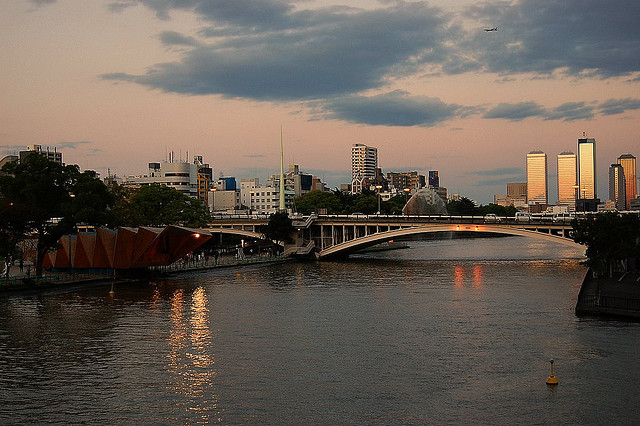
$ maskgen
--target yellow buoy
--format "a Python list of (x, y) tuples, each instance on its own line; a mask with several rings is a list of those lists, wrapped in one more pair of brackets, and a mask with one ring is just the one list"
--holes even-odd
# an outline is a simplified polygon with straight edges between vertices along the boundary
[(554, 361), (552, 358), (550, 361), (550, 375), (547, 377), (546, 382), (547, 385), (558, 385), (558, 378), (554, 375), (554, 371), (553, 366)]
[(112, 296), (115, 294), (113, 283), (111, 283), (111, 289), (109, 293), (111, 297)]

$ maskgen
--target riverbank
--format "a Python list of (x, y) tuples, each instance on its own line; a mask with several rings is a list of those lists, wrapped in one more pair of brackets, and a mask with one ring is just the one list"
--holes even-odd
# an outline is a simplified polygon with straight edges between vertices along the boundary
[(222, 257), (217, 260), (212, 260), (178, 263), (154, 268), (141, 275), (129, 276), (118, 276), (98, 274), (55, 272), (49, 273), (41, 277), (33, 277), (13, 266), (10, 272), (10, 279), (0, 279), (0, 297), (7, 295), (29, 295), (51, 290), (65, 289), (71, 290), (82, 287), (139, 282), (166, 276), (174, 276), (187, 273), (200, 272), (214, 269), (264, 264), (280, 263), (294, 260), (289, 258), (269, 256), (256, 256), (239, 259), (228, 257)]
[(603, 316), (625, 318), (640, 320), (640, 273), (628, 273), (612, 278), (594, 278), (591, 270), (589, 270), (584, 279), (579, 293), (575, 311), (576, 315), (581, 316)]

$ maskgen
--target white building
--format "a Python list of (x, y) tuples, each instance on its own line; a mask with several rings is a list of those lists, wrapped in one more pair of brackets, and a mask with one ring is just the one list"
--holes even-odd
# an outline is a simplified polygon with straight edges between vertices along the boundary
[(376, 176), (376, 170), (378, 167), (378, 157), (377, 148), (368, 146), (363, 144), (353, 144), (351, 151), (352, 179), (351, 189), (353, 194), (361, 193), (363, 188), (367, 186), (367, 182), (373, 181)]
[(210, 190), (207, 199), (209, 209), (212, 213), (215, 212), (236, 213), (241, 208), (240, 195), (240, 190), (219, 190), (215, 189)]
[(154, 184), (161, 184), (175, 189), (185, 194), (194, 198), (198, 198), (198, 167), (194, 164), (183, 162), (163, 162), (159, 163), (149, 163), (149, 169), (148, 174), (140, 176), (128, 176), (123, 183), (126, 186), (142, 186)]

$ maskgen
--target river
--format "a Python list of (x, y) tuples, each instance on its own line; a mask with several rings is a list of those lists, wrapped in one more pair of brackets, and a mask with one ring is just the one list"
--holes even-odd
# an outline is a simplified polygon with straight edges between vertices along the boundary
[[(575, 317), (573, 310), (585, 268), (578, 263), (584, 250), (521, 237), (411, 241), (408, 249), (357, 255), (348, 260), (223, 268), (150, 283), (117, 285), (113, 297), (105, 286), (0, 298), (0, 424), (134, 424), (488, 424), (637, 424), (640, 398), (640, 323)], [(544, 385), (552, 358), (560, 384), (554, 388)]]

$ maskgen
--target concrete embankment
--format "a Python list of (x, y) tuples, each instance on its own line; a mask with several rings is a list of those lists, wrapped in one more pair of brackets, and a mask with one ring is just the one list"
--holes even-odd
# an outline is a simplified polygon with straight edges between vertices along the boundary
[(579, 293), (575, 311), (578, 316), (589, 315), (627, 318), (640, 320), (640, 273), (628, 273), (612, 278), (594, 278), (592, 271), (589, 270), (584, 279)]

